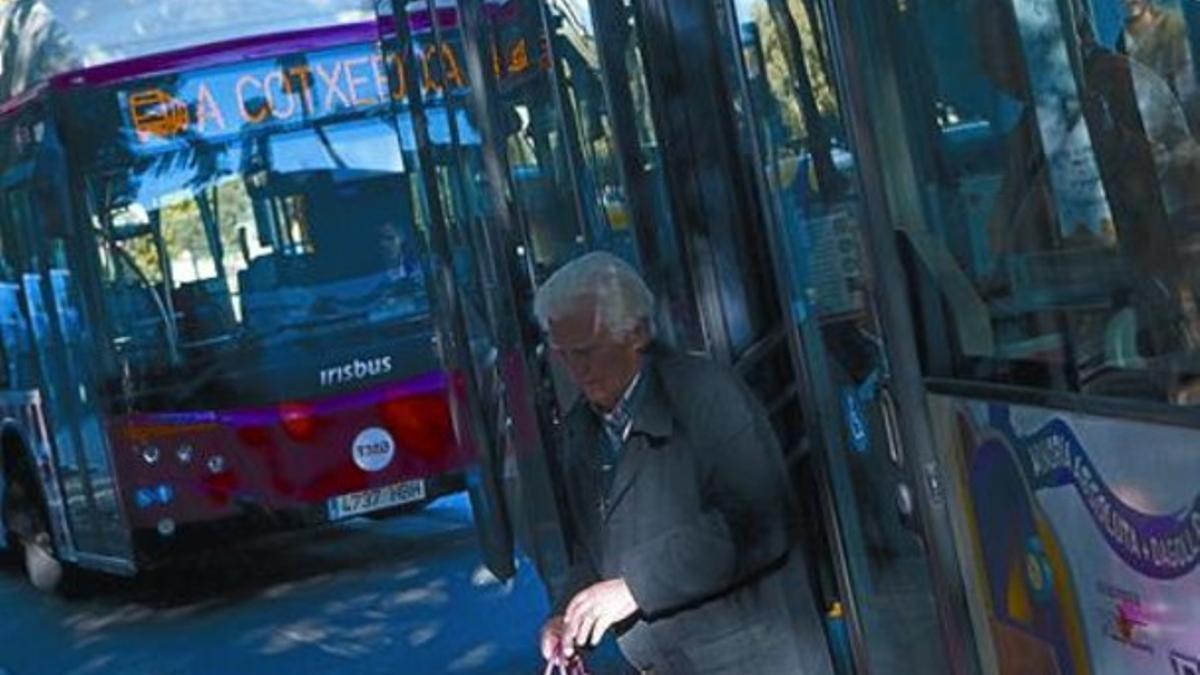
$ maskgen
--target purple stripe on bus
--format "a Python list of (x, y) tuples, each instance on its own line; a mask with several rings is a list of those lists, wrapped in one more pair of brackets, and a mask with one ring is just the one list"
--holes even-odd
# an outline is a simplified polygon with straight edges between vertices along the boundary
[[(372, 388), (305, 402), (312, 407), (313, 415), (325, 415), (340, 409), (365, 407), (382, 401), (426, 394), (443, 392), (448, 385), (448, 377), (444, 371), (435, 371)], [(279, 406), (275, 406), (213, 411), (190, 411), (167, 413), (143, 413), (130, 416), (129, 421), (133, 426), (164, 425), (211, 424), (218, 423), (245, 426), (272, 424), (279, 420)]]
[(120, 61), (63, 73), (51, 78), (51, 86), (56, 89), (67, 89), (80, 86), (101, 86), (153, 75), (262, 58), (377, 40), (381, 31), (392, 27), (374, 21), (368, 21), (265, 35), (248, 36)]

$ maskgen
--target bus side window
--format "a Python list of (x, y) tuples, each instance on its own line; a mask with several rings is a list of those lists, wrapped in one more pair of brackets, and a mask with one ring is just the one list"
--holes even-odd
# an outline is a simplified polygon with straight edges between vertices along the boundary
[(29, 368), (30, 350), (28, 327), (22, 308), (22, 297), (17, 277), (16, 257), (19, 249), (18, 229), (21, 215), (17, 203), (21, 197), (11, 191), (0, 192), (0, 364), (0, 389), (20, 388), (29, 384), (30, 377)]

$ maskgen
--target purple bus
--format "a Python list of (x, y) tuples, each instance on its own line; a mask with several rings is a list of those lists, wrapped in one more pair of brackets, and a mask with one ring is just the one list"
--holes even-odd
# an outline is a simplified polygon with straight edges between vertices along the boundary
[[(449, 396), (464, 393), (460, 375), (445, 370), (438, 356), (426, 279), (429, 274), (411, 135), (398, 102), (406, 98), (399, 58), (382, 47), (376, 22), (239, 39), (63, 73), (0, 109), (0, 481), (4, 542), (23, 552), (32, 581), (50, 589), (75, 567), (129, 575), (204, 542), (274, 528), (318, 525), (364, 514), (389, 514), (459, 487), (476, 451), (457, 440)], [(432, 105), (427, 109), (435, 142), (448, 123)], [(458, 142), (473, 142), (468, 124)]]

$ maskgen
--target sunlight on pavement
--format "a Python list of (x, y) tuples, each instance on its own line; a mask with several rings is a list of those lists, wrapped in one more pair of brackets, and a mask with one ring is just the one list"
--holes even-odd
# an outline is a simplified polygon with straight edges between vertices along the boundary
[(410, 589), (397, 592), (381, 603), (381, 608), (388, 610), (395, 609), (409, 605), (420, 605), (435, 606), (447, 604), (451, 598), (446, 591), (447, 583), (445, 579), (433, 580), (423, 588)]
[(496, 644), (489, 642), (472, 649), (465, 654), (451, 662), (448, 667), (448, 672), (459, 672), (467, 670), (474, 670), (480, 668), (486, 664), (498, 651)]
[(135, 604), (128, 604), (116, 609), (105, 609), (104, 613), (94, 612), (84, 612), (75, 614), (69, 617), (63, 622), (66, 627), (73, 629), (79, 637), (84, 637), (89, 634), (107, 630), (119, 625), (143, 622), (151, 617), (153, 611), (144, 606)]
[(440, 631), (442, 624), (440, 621), (435, 621), (417, 628), (410, 632), (408, 640), (410, 646), (417, 647), (424, 645), (436, 638)]
[[(78, 668), (70, 672), (68, 675), (88, 675), (111, 672), (110, 666), (115, 659), (115, 655), (111, 654), (107, 654), (93, 658)], [(6, 671), (0, 671), (1, 675)]]

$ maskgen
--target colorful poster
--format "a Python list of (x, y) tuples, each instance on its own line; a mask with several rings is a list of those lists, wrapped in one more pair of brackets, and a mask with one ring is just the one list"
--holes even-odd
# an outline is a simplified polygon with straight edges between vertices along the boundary
[(1021, 673), (1124, 675), (1133, 674), (1200, 675), (1200, 430), (1135, 422), (990, 402), (956, 399), (952, 403), (961, 442), (960, 480), (967, 496), (966, 512), (973, 556), (986, 579), (982, 580), (991, 636), (1002, 674)]

